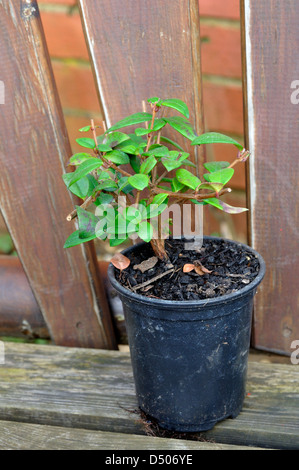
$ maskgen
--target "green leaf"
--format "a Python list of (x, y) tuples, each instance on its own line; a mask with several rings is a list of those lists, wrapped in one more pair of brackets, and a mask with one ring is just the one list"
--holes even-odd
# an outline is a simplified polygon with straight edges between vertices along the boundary
[(138, 144), (133, 141), (132, 139), (128, 139), (117, 146), (117, 149), (129, 154), (135, 154), (135, 153), (138, 148)]
[(169, 149), (165, 146), (159, 144), (155, 144), (151, 146), (150, 146), (149, 150), (145, 153), (141, 154), (144, 156), (149, 156), (153, 155), (156, 157), (162, 157), (169, 154)]
[(136, 130), (135, 128), (135, 133), (137, 136), (141, 136), (149, 134), (151, 132), (153, 132), (149, 129), (145, 128), (137, 128)]
[(148, 113), (142, 112), (138, 112), (140, 113), (135, 113), (119, 121), (115, 124), (109, 128), (107, 132), (110, 132), (125, 127), (149, 121), (151, 121), (152, 117), (152, 115)]
[(148, 186), (149, 182), (149, 178), (147, 175), (143, 174), (135, 174), (137, 175), (130, 176), (128, 179), (129, 184), (135, 188), (139, 190), (142, 190)]
[(78, 206), (76, 206), (78, 218), (79, 236), (80, 239), (83, 239), (92, 237), (96, 238), (96, 227), (99, 222), (99, 218), (97, 217), (92, 213), (85, 210)]
[(162, 129), (166, 124), (166, 122), (161, 118), (159, 118), (154, 120), (153, 131), (158, 131)]
[[(133, 233), (136, 232), (136, 224), (134, 221), (136, 215), (137, 221), (142, 220), (137, 214), (132, 213), (130, 218), (129, 216), (126, 217), (121, 213), (114, 212), (112, 219), (107, 220), (107, 226), (106, 233), (109, 234), (109, 238), (116, 239), (126, 239), (129, 233)], [(123, 212), (126, 214), (126, 211)]]
[(134, 223), (135, 225), (140, 223), (141, 222), (143, 218), (141, 212), (137, 208), (133, 206), (128, 206), (124, 212), (124, 216), (127, 222)]
[(80, 165), (82, 162), (87, 160), (90, 159), (96, 160), (96, 157), (94, 157), (87, 153), (75, 153), (70, 159), (70, 165)]
[(176, 173), (176, 177), (179, 182), (189, 187), (189, 188), (196, 189), (201, 183), (201, 181), (197, 177), (187, 170), (183, 169), (179, 169)]
[(82, 178), (94, 170), (102, 166), (102, 162), (100, 160), (96, 159), (89, 159), (80, 164), (80, 165), (76, 170), (75, 172), (71, 173), (72, 177), (69, 180), (67, 184), (68, 188)]
[(119, 150), (113, 150), (110, 152), (108, 152), (102, 157), (108, 160), (117, 165), (126, 164), (130, 163), (130, 160), (127, 154)]
[(79, 230), (77, 230), (70, 235), (65, 242), (64, 247), (64, 248), (68, 248), (87, 242), (96, 238), (96, 235), (90, 236), (89, 238), (85, 238), (83, 239), (79, 237)]
[(156, 159), (153, 155), (149, 157), (141, 164), (140, 169), (140, 173), (147, 174), (154, 168), (157, 163), (157, 161)]
[(104, 192), (101, 192), (97, 198), (95, 202), (96, 205), (109, 204), (114, 200), (113, 195), (108, 194)]
[(197, 168), (197, 165), (190, 161), (186, 159), (185, 161), (184, 159), (183, 165), (185, 166), (189, 166), (195, 168)]
[(113, 191), (117, 189), (118, 187), (116, 183), (111, 179), (105, 179), (105, 180), (99, 183), (96, 188), (98, 190), (102, 190)]
[(243, 150), (243, 145), (239, 143), (235, 140), (230, 137), (220, 133), (210, 132), (211, 133), (206, 133), (201, 135), (197, 137), (193, 140), (191, 145), (211, 144), (212, 143), (224, 143), (231, 144), (235, 145), (238, 149)]
[(173, 117), (163, 118), (169, 125), (185, 137), (191, 140), (195, 139), (196, 136), (194, 130), (189, 122), (185, 118), (178, 116)]
[(166, 144), (172, 145), (182, 151), (184, 151), (184, 150), (179, 144), (172, 140), (164, 136), (161, 136), (160, 141), (163, 142), (168, 143)]
[(178, 111), (182, 114), (187, 118), (189, 118), (189, 111), (187, 106), (182, 100), (176, 99), (167, 99), (169, 100), (164, 100), (161, 104), (164, 106), (172, 108)]
[(98, 143), (97, 148), (100, 152), (108, 152), (112, 150), (112, 147), (107, 144), (99, 144)]
[(214, 172), (228, 167), (229, 166), (229, 162), (221, 161), (217, 161), (215, 162), (208, 162), (203, 165), (209, 172)]
[(169, 171), (178, 168), (184, 164), (185, 164), (185, 161), (189, 155), (188, 153), (184, 152), (173, 151), (169, 151), (168, 155), (162, 158), (161, 162), (165, 168)]
[(136, 172), (134, 173), (139, 173), (141, 163), (139, 158), (135, 155), (130, 155), (130, 162), (132, 169)]
[[(89, 189), (89, 181), (87, 177), (88, 176), (85, 176), (82, 178), (77, 182), (72, 185), (69, 189), (70, 191), (78, 197), (82, 199), (84, 199), (86, 196)], [(72, 177), (73, 173), (67, 173), (63, 175), (63, 179), (67, 187), (68, 187), (69, 182)]]
[(127, 194), (133, 190), (133, 188), (128, 182), (128, 177), (126, 176), (122, 177), (118, 180), (118, 191), (121, 192), (121, 191), (126, 194)]
[(162, 203), (159, 205), (155, 204), (151, 204), (147, 206), (147, 219), (152, 219), (156, 217), (162, 213), (168, 206), (167, 203)]
[(7, 233), (2, 233), (4, 234), (0, 234), (0, 253), (10, 254), (13, 250), (14, 249), (14, 245), (11, 236)]
[(89, 126), (82, 127), (82, 128), (78, 130), (81, 132), (86, 132), (90, 130), (91, 128), (90, 124)]
[(207, 189), (212, 190), (218, 192), (223, 188), (223, 184), (221, 183), (213, 182), (215, 183), (209, 182), (211, 183), (206, 182), (208, 183), (202, 183), (198, 188), (198, 190), (203, 189)]
[(224, 185), (231, 179), (234, 173), (234, 169), (232, 168), (226, 168), (212, 173), (208, 173), (203, 175), (204, 179), (209, 182), (215, 182), (220, 183)]
[(111, 133), (100, 135), (97, 139), (99, 143), (100, 144), (104, 144), (108, 145), (112, 147), (115, 147), (130, 138), (127, 134), (120, 132), (111, 132)]
[(154, 97), (147, 99), (148, 102), (153, 104), (157, 104), (155, 105), (159, 106), (161, 105), (161, 99), (157, 97)]
[(96, 147), (94, 140), (90, 138), (80, 138), (76, 139), (76, 141), (79, 145), (86, 148), (90, 148), (92, 149)]
[(143, 240), (146, 242), (148, 242), (152, 239), (153, 235), (153, 228), (151, 224), (149, 222), (145, 221), (143, 222), (141, 222), (138, 227), (138, 236)]
[(184, 187), (185, 189), (185, 185), (184, 184), (180, 182), (174, 177), (171, 182), (172, 191), (175, 192), (177, 192), (183, 189)]
[(156, 204), (159, 205), (163, 203), (168, 197), (168, 194), (162, 193), (155, 195), (152, 201), (152, 204)]
[(139, 128), (135, 129), (135, 134), (138, 136), (143, 136), (153, 132), (156, 132), (163, 128), (166, 124), (166, 122), (162, 119), (155, 119), (154, 124), (152, 129), (146, 128)]

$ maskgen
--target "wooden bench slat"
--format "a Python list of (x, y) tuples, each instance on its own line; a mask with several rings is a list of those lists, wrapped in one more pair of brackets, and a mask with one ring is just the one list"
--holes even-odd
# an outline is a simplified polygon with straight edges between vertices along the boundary
[(21, 260), (34, 295), (54, 341), (58, 344), (89, 347), (116, 348), (113, 328), (103, 288), (98, 281), (93, 249), (91, 245), (64, 250), (63, 246), (66, 239), (75, 229), (74, 225), (66, 222), (66, 216), (74, 208), (74, 202), (63, 182), (64, 165), (71, 154), (71, 150), (54, 80), (38, 8), (37, 1), (23, 1), (19, 2), (0, 1), (0, 36), (1, 78), (5, 86), (5, 103), (1, 104), (0, 123), (0, 187), (0, 208)]
[[(266, 450), (264, 449), (242, 446), (235, 446), (227, 444), (220, 444), (209, 442), (165, 438), (98, 431), (60, 427), (56, 426), (40, 425), (25, 423), (18, 423), (10, 421), (0, 421), (0, 450), (111, 450), (115, 452), (122, 450), (171, 450), (180, 451), (187, 450), (191, 451), (206, 450)], [(143, 455), (141, 459), (147, 459), (147, 455)]]
[[(21, 344), (5, 343), (5, 364), (0, 367), (0, 420), (7, 420), (120, 433), (144, 435), (147, 428), (142, 421), (137, 406), (129, 354), (124, 352)], [(219, 423), (212, 431), (201, 434), (206, 440), (231, 445), (265, 447), (283, 449), (299, 449), (299, 368), (290, 364), (269, 364), (249, 362), (247, 394), (242, 412), (236, 419), (229, 419)]]

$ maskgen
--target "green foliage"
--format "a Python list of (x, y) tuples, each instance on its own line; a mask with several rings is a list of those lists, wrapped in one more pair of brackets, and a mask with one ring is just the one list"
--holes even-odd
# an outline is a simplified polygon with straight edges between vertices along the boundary
[[(79, 228), (65, 241), (65, 247), (69, 248), (96, 238), (108, 239), (111, 246), (119, 246), (133, 234), (137, 234), (143, 241), (150, 242), (154, 235), (158, 218), (172, 202), (186, 202), (213, 206), (228, 213), (238, 213), (247, 209), (232, 207), (222, 201), (221, 195), (230, 190), (225, 187), (234, 174), (233, 166), (240, 161), (245, 161), (248, 155), (243, 149), (242, 145), (230, 137), (217, 133), (206, 133), (198, 136), (189, 120), (189, 111), (187, 105), (179, 99), (162, 99), (156, 96), (147, 100), (151, 112), (137, 112), (122, 119), (108, 129), (100, 136), (96, 136), (96, 128), (93, 124), (79, 129), (88, 135), (75, 140), (84, 150), (71, 156), (69, 164), (75, 171), (63, 175), (63, 179), (68, 189), (79, 198), (83, 199), (83, 204), (76, 206), (75, 214)], [(227, 162), (209, 162), (204, 164), (206, 172), (200, 178), (185, 167), (195, 167), (189, 154), (181, 145), (161, 133), (168, 128), (172, 128), (181, 136), (185, 138), (188, 146), (212, 144), (231, 144), (240, 151), (232, 165)], [(95, 211), (91, 211), (91, 204), (95, 205)], [(123, 132), (124, 128), (129, 128), (129, 133)], [(136, 127), (132, 132), (132, 125)]]

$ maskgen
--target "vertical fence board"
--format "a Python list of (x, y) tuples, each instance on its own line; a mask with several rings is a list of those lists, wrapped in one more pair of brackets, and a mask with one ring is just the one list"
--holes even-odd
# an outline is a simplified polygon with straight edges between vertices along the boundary
[(115, 348), (114, 333), (102, 286), (97, 282), (95, 271), (96, 267), (91, 245), (64, 250), (62, 244), (75, 227), (66, 222), (66, 216), (73, 208), (73, 201), (62, 180), (65, 161), (69, 158), (71, 151), (54, 81), (36, 1), (23, 0), (19, 1), (0, 0), (0, 55), (2, 64), (0, 78), (5, 88), (5, 101), (1, 104), (0, 123), (0, 161), (1, 165), (0, 180), (0, 207), (26, 273), (33, 292), (55, 343), (73, 346)]
[[(153, 96), (164, 98), (179, 98), (186, 102), (190, 111), (191, 121), (198, 133), (203, 132), (203, 120), (201, 92), (200, 42), (199, 33), (199, 9), (197, 0), (155, 0), (149, 1), (115, 0), (79, 0), (86, 38), (107, 125), (111, 125), (128, 114), (142, 110), (142, 101)], [(190, 146), (187, 150), (200, 169), (203, 162), (203, 151)], [(185, 141), (170, 131), (169, 136), (186, 147)]]
[(299, 169), (298, 151), (299, 133), (298, 119), (299, 115), (299, 63), (298, 59), (299, 37), (299, 10), (296, 0), (258, 2), (251, 0), (242, 0), (243, 45), (245, 88), (245, 99), (247, 143), (252, 154), (249, 165), (250, 237), (252, 246), (258, 250), (266, 260), (267, 273), (256, 298), (255, 309), (253, 343), (255, 347), (285, 354), (291, 354), (291, 342), (299, 338), (299, 299), (298, 295), (299, 257), (298, 229), (299, 223), (299, 206), (298, 191)]

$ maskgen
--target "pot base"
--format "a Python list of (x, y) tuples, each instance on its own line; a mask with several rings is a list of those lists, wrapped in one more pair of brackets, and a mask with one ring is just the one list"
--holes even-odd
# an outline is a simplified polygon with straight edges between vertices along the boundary
[(212, 420), (205, 421), (200, 423), (192, 424), (175, 423), (167, 421), (162, 420), (160, 421), (146, 413), (140, 408), (143, 418), (147, 423), (152, 421), (153, 425), (160, 427), (161, 431), (165, 430), (180, 433), (194, 433), (203, 432), (211, 430), (214, 426), (227, 419), (236, 419), (242, 410), (242, 406), (239, 410), (235, 410), (233, 413), (229, 413)]

